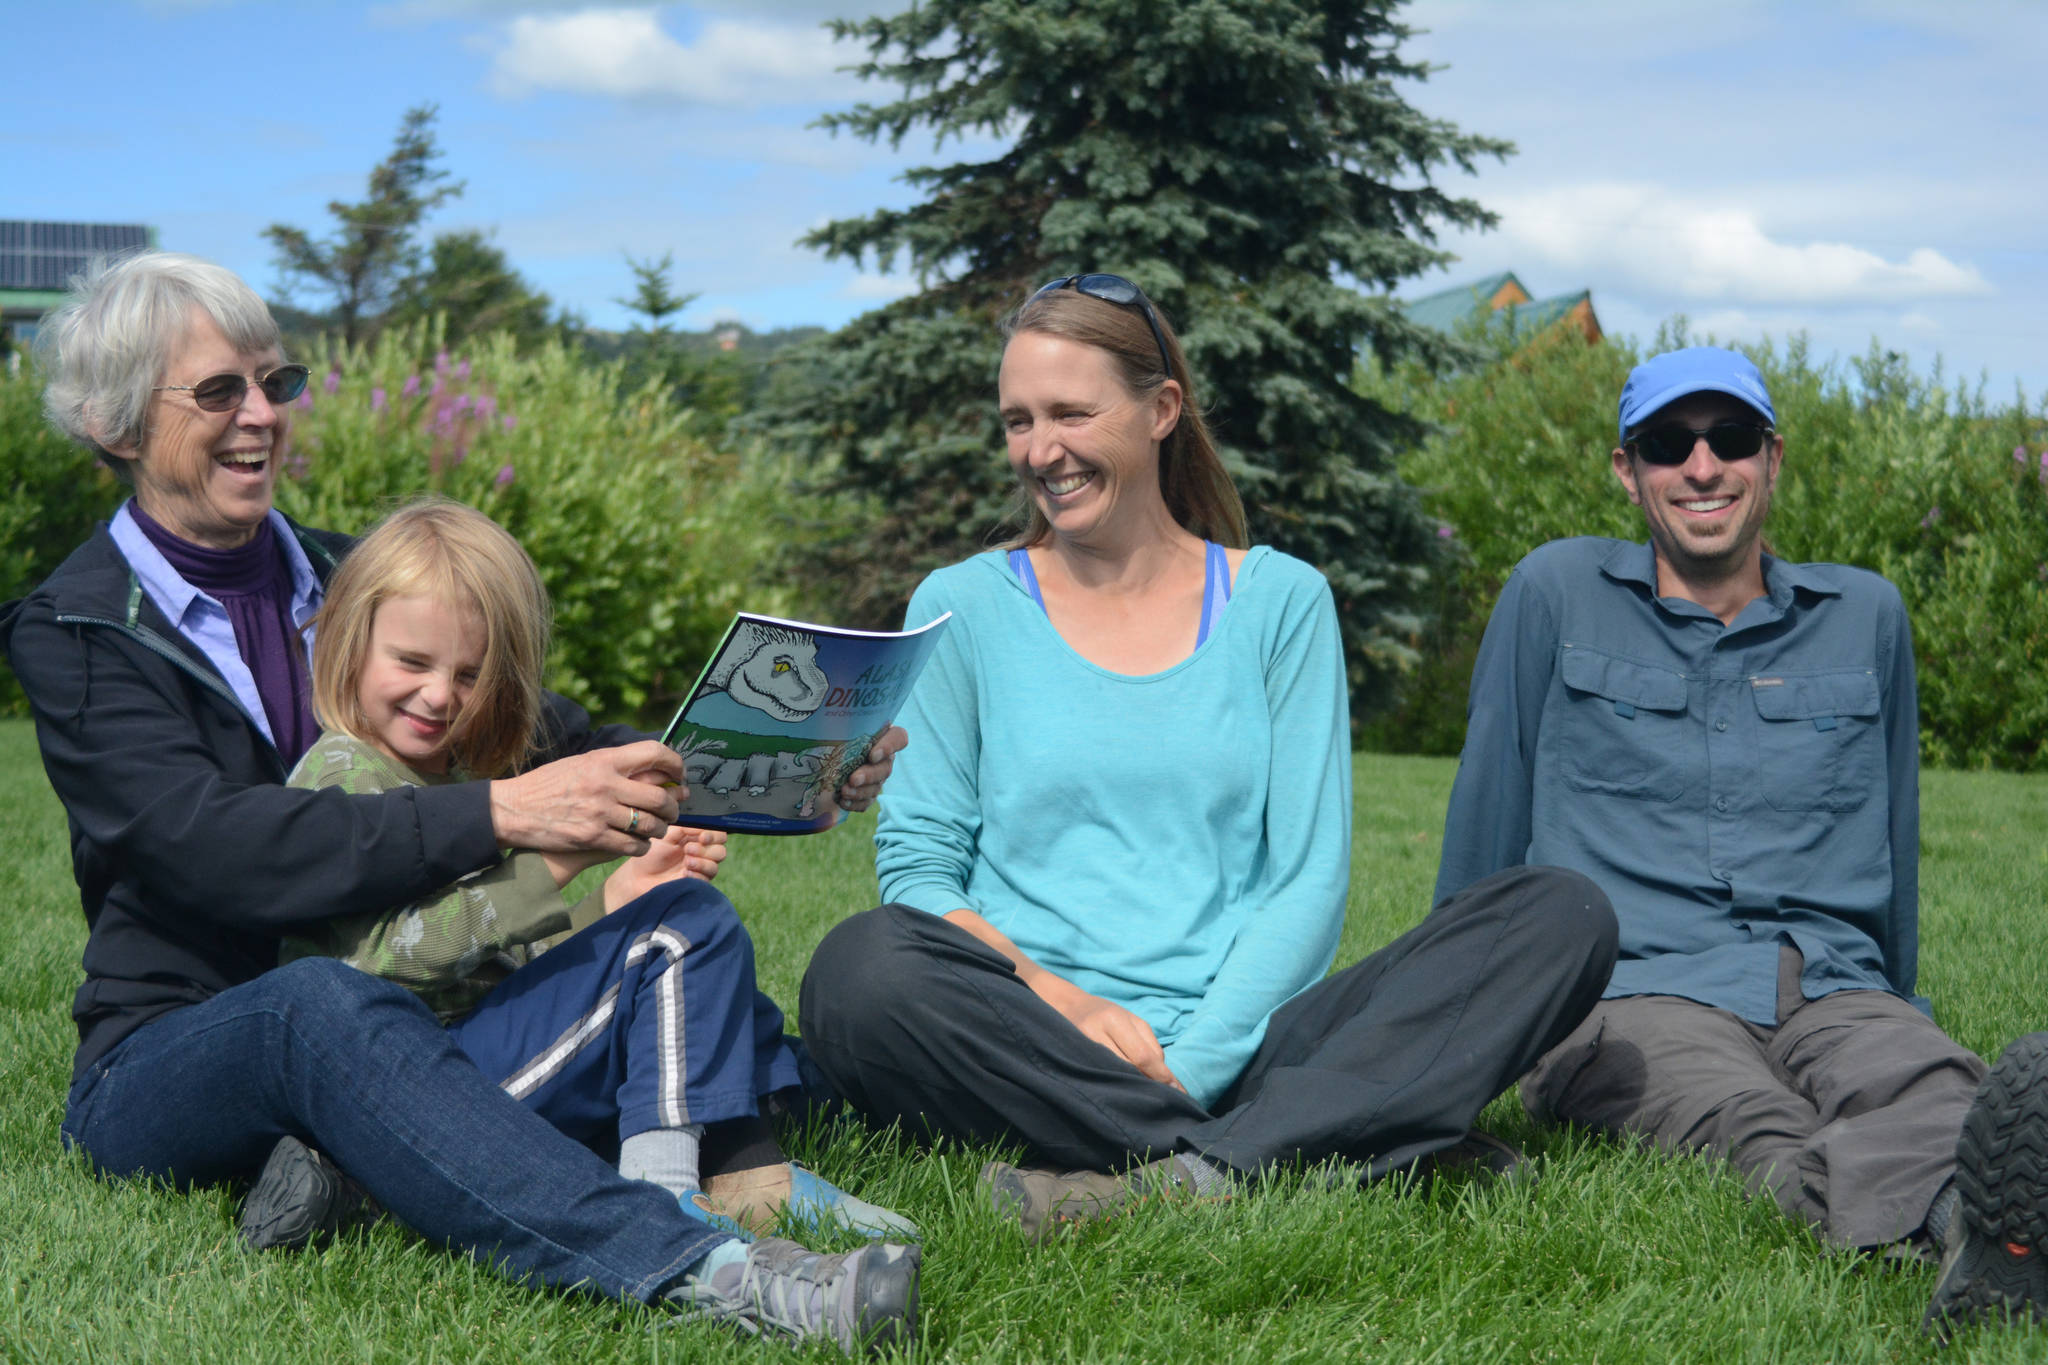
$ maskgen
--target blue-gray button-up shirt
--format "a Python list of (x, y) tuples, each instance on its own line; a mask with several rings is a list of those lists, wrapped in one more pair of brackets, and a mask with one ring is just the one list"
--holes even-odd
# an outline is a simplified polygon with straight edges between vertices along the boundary
[(1775, 1025), (1779, 944), (1789, 939), (1804, 956), (1803, 992), (1810, 998), (1853, 987), (1912, 994), (1917, 966), (1917, 702), (1908, 618), (1896, 589), (1881, 576), (1852, 567), (1762, 559), (1766, 591), (1727, 625), (1692, 601), (1658, 597), (1652, 547), (1596, 537), (1547, 543), (1524, 559), (1505, 586), (1485, 634), (1471, 683), (1466, 744), (1450, 802), (1436, 895), (1439, 901), (1481, 877), (1520, 863), (1565, 866), (1590, 876), (1611, 898), (1621, 926), (1621, 957), (1605, 995), (1672, 994), (1723, 1008), (1758, 1024)]

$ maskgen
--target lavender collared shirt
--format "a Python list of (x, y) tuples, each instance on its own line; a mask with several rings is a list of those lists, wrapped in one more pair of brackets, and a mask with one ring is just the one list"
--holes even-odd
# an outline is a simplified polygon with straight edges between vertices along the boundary
[[(202, 652), (229, 685), (253, 724), (273, 745), (277, 743), (253, 675), (241, 655), (228, 613), (220, 602), (184, 580), (134, 521), (127, 502), (110, 519), (109, 532), (146, 592), (176, 628)], [(305, 627), (324, 599), (324, 590), (294, 532), (274, 508), (268, 515), (278, 543), (283, 546), (292, 581), (290, 612), (294, 624), (301, 628), (308, 669), (312, 658), (313, 632)]]

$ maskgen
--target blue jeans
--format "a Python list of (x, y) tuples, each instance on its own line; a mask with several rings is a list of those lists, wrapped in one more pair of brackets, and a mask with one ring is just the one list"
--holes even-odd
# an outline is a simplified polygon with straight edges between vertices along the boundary
[(601, 1152), (642, 1131), (756, 1116), (762, 1097), (806, 1084), (798, 1044), (783, 1034), (784, 1016), (756, 987), (752, 941), (726, 896), (701, 879), (681, 879), (661, 885), (578, 932), (509, 975), (448, 1031), (481, 1071), (559, 1129)]
[(650, 1302), (726, 1237), (683, 1215), (673, 1196), (654, 1185), (622, 1178), (607, 1163), (504, 1093), (470, 1061), (424, 1005), (406, 989), (332, 959), (308, 957), (155, 1020), (130, 1036), (76, 1079), (61, 1131), (106, 1176), (154, 1176), (184, 1187), (252, 1174), (281, 1136), (294, 1135), (329, 1154), (399, 1220), (430, 1240), (466, 1251), (517, 1281)]

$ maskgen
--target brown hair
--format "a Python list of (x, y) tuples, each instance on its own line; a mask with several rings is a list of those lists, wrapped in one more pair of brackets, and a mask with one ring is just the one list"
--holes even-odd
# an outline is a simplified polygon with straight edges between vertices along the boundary
[(496, 778), (513, 771), (530, 755), (540, 714), (541, 682), (549, 641), (551, 613), (547, 594), (531, 558), (511, 535), (482, 512), (437, 495), (410, 502), (381, 521), (348, 554), (329, 582), (325, 602), (314, 620), (313, 706), (322, 726), (374, 745), (372, 726), (361, 708), (358, 684), (367, 659), (376, 611), (385, 600), (416, 596), (475, 611), (483, 624), (485, 649), (476, 684), (453, 724), (449, 739), (452, 763), (472, 779)]
[[(1170, 376), (1181, 386), (1182, 410), (1176, 425), (1159, 443), (1159, 487), (1170, 513), (1183, 530), (1232, 548), (1249, 547), (1242, 502), (1217, 450), (1197, 402), (1192, 380), (1177, 336), (1164, 314), (1153, 308), (1171, 367), (1170, 375), (1160, 369), (1160, 347), (1139, 306), (1112, 303), (1064, 288), (1036, 294), (1001, 323), (1005, 344), (1022, 332), (1038, 332), (1093, 347), (1108, 354), (1125, 389), (1141, 401), (1153, 397)], [(1052, 529), (1035, 503), (1021, 487), (1005, 521), (1020, 528), (1003, 548), (1023, 548), (1044, 542)]]

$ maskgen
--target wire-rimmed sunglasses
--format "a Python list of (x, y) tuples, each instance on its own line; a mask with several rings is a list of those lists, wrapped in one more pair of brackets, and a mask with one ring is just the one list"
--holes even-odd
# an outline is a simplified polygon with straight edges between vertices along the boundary
[[(245, 399), (252, 382), (240, 373), (222, 373), (203, 379), (192, 385), (155, 385), (152, 391), (181, 390), (190, 392), (196, 406), (205, 411), (218, 413), (237, 410)], [(309, 367), (301, 364), (284, 364), (269, 371), (254, 382), (271, 404), (280, 406), (296, 399), (305, 391), (310, 377)]]
[(1700, 430), (1678, 422), (1662, 423), (1638, 432), (1626, 442), (1646, 463), (1667, 467), (1680, 466), (1690, 459), (1698, 440), (1704, 438), (1715, 455), (1726, 462), (1754, 457), (1762, 448), (1771, 428), (1764, 424), (1731, 421), (1717, 423)]
[(1057, 278), (1041, 286), (1032, 296), (1034, 300), (1042, 295), (1070, 286), (1079, 293), (1117, 305), (1137, 307), (1145, 318), (1157, 344), (1164, 374), (1171, 379), (1174, 374), (1163, 333), (1152, 305), (1138, 286), (1122, 276), (1106, 273), (1088, 273)]

